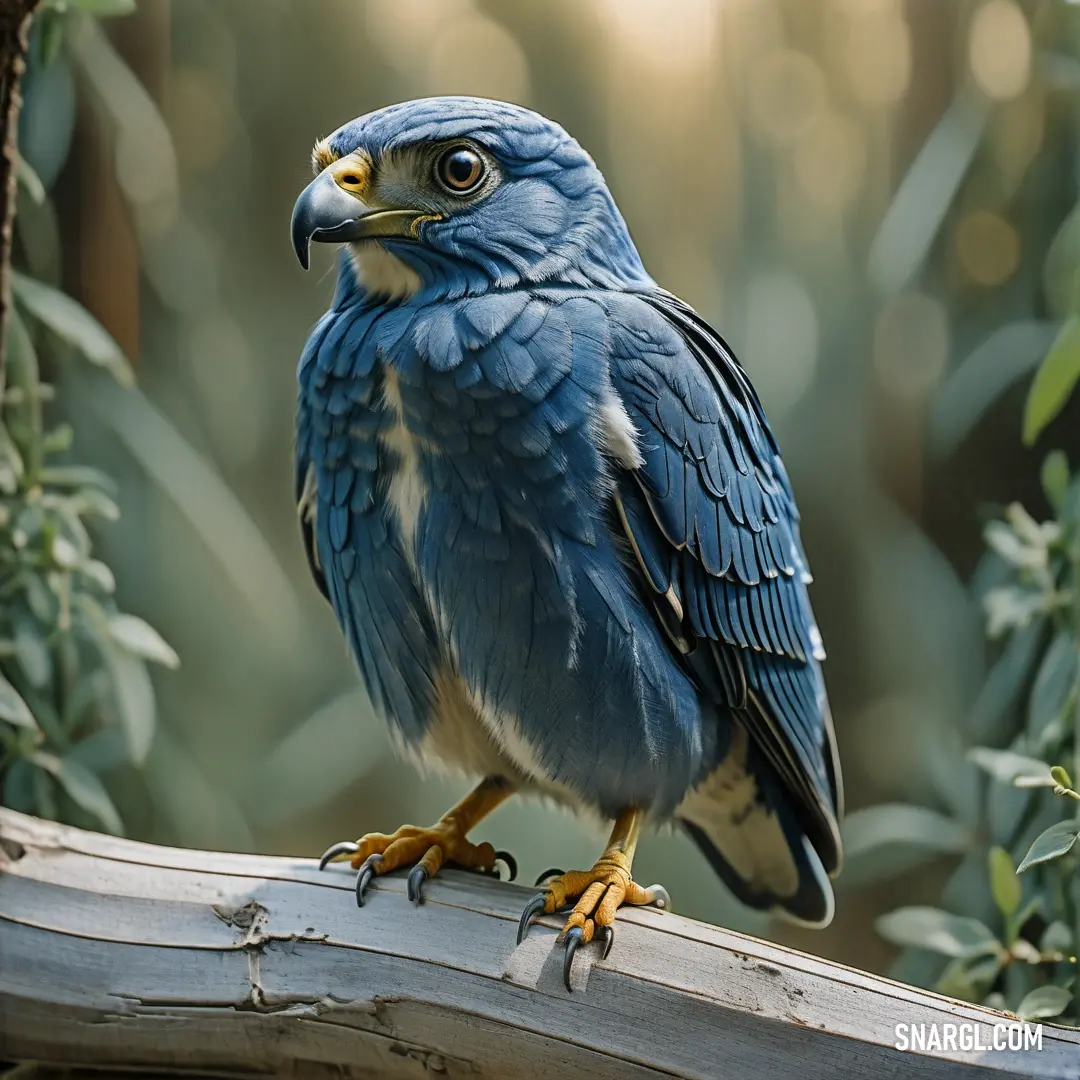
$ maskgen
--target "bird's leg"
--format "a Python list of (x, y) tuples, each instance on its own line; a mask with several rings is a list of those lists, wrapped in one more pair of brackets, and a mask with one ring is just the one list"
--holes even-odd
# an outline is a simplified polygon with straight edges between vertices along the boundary
[(546, 881), (541, 890), (528, 903), (519, 921), (518, 944), (523, 940), (532, 921), (541, 914), (563, 910), (570, 901), (576, 900), (560, 935), (565, 947), (563, 973), (567, 989), (571, 990), (570, 976), (574, 954), (580, 946), (596, 938), (603, 942), (603, 956), (608, 954), (614, 939), (613, 925), (617, 909), (623, 904), (654, 905), (660, 908), (670, 908), (670, 897), (661, 885), (643, 887), (632, 880), (631, 867), (645, 815), (644, 811), (631, 807), (622, 812), (616, 820), (607, 847), (590, 871), (568, 871)]
[(356, 896), (358, 905), (363, 906), (364, 892), (373, 878), (408, 864), (415, 864), (409, 875), (407, 886), (409, 900), (422, 901), (422, 885), (447, 862), (470, 869), (493, 872), (497, 859), (507, 864), (510, 880), (516, 875), (516, 864), (508, 853), (496, 851), (490, 843), (472, 844), (465, 838), (468, 832), (513, 793), (514, 787), (502, 777), (489, 777), (442, 816), (436, 824), (427, 829), (405, 824), (391, 834), (369, 833), (355, 841), (335, 844), (324, 853), (320, 862), (321, 869), (331, 862), (348, 860), (357, 871)]

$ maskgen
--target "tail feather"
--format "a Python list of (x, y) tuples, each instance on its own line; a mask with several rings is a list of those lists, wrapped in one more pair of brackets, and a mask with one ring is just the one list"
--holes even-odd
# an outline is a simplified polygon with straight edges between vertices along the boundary
[(753, 908), (771, 911), (798, 923), (819, 927), (827, 925), (833, 917), (834, 901), (830, 879), (821, 858), (799, 822), (799, 816), (773, 765), (738, 723), (734, 724), (731, 745), (725, 758), (680, 805), (676, 815), (725, 884), (744, 903)]

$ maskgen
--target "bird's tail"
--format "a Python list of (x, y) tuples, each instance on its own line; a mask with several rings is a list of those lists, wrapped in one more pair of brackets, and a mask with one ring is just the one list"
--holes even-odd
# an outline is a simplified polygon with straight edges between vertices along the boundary
[(734, 723), (732, 745), (724, 759), (680, 805), (676, 816), (736, 898), (753, 908), (767, 910), (804, 925), (823, 927), (831, 921), (834, 909), (833, 889), (824, 863), (800, 823), (793, 796), (781, 780), (772, 764), (739, 723)]

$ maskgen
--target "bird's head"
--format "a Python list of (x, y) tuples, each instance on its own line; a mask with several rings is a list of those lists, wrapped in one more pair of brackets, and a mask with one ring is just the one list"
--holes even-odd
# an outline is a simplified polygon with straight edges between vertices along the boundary
[(501, 102), (467, 97), (442, 97), (400, 103), (355, 119), (315, 145), (313, 160), (316, 176), (296, 201), (292, 221), (292, 242), (305, 269), (311, 240), (348, 244), (353, 277), (367, 290), (402, 297), (424, 288), (458, 295), (514, 286), (521, 282), (641, 288), (651, 284), (603, 178), (590, 156), (557, 124), (527, 109)]

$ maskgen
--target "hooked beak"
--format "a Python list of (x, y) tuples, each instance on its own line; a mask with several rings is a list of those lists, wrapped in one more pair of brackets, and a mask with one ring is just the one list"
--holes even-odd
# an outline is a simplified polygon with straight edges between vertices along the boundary
[(297, 200), (292, 214), (291, 234), (294, 250), (302, 267), (308, 270), (310, 242), (345, 242), (371, 238), (419, 239), (419, 225), (426, 220), (438, 220), (440, 215), (416, 209), (370, 210), (354, 195), (340, 186), (333, 170), (328, 168), (323, 171), (306, 187)]

